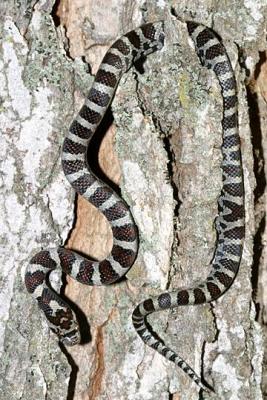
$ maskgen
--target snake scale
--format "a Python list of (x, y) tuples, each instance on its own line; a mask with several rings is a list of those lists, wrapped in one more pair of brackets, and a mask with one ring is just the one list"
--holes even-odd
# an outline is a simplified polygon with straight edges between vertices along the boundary
[[(110, 223), (113, 235), (113, 247), (108, 257), (101, 261), (91, 261), (72, 251), (62, 247), (41, 251), (32, 258), (26, 270), (25, 281), (27, 289), (38, 302), (39, 306), (44, 313), (51, 328), (65, 345), (73, 345), (80, 342), (79, 328), (73, 310), (50, 287), (47, 282), (49, 273), (60, 266), (64, 272), (83, 284), (92, 285), (112, 284), (126, 273), (135, 261), (138, 249), (138, 231), (128, 206), (111, 188), (97, 178), (91, 171), (87, 163), (87, 151), (89, 143), (113, 98), (118, 83), (123, 73), (127, 72), (133, 63), (164, 46), (164, 21), (148, 23), (124, 35), (113, 44), (104, 57), (85, 102), (78, 115), (72, 123), (63, 143), (62, 166), (67, 179), (76, 191), (101, 211)], [(231, 286), (237, 273), (240, 263), (245, 232), (244, 223), (244, 196), (237, 109), (237, 92), (234, 74), (226, 50), (213, 31), (203, 25), (188, 20), (187, 27), (190, 36), (194, 43), (197, 54), (203, 66), (213, 70), (219, 82), (223, 100), (222, 135), (222, 173), (223, 185), (218, 201), (218, 215), (215, 221), (217, 241), (209, 275), (203, 282), (189, 288), (180, 288), (173, 292), (167, 292), (145, 300), (136, 307), (132, 315), (133, 324), (138, 334), (144, 342), (181, 368), (202, 390), (208, 390), (201, 380), (188, 364), (161, 341), (148, 327), (145, 317), (154, 312), (186, 305), (198, 305), (216, 300)]]

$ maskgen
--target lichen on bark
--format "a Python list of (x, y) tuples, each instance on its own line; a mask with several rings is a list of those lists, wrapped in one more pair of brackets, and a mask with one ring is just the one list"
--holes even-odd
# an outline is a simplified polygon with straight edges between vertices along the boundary
[[(199, 399), (198, 390), (183, 373), (140, 341), (131, 325), (131, 313), (135, 305), (148, 296), (189, 284), (207, 275), (214, 248), (216, 235), (213, 224), (217, 211), (217, 200), (221, 186), (221, 122), (222, 102), (219, 87), (212, 73), (202, 68), (188, 37), (184, 21), (192, 19), (212, 27), (224, 41), (237, 77), (239, 94), (239, 115), (246, 197), (246, 238), (242, 263), (237, 279), (228, 293), (211, 306), (188, 307), (155, 315), (149, 318), (154, 330), (214, 386), (217, 399), (261, 399), (266, 385), (261, 390), (261, 372), (263, 353), (263, 339), (259, 322), (266, 324), (264, 291), (266, 256), (266, 185), (262, 177), (266, 177), (266, 163), (261, 176), (255, 165), (255, 159), (263, 166), (266, 158), (266, 132), (263, 124), (266, 104), (262, 75), (258, 73), (266, 64), (262, 55), (266, 45), (266, 30), (267, 6), (265, 0), (233, 2), (193, 1), (112, 1), (108, 8), (106, 1), (70, 0), (3, 1), (0, 6), (2, 42), (0, 68), (1, 116), (2, 206), (1, 243), (3, 258), (1, 272), (0, 399), (51, 399), (55, 400), (108, 399)], [(124, 281), (110, 287), (90, 288), (68, 279), (64, 286), (65, 294), (80, 307), (90, 326), (91, 341), (68, 351), (58, 347), (55, 337), (50, 335), (44, 319), (24, 288), (23, 275), (29, 257), (40, 249), (65, 244), (97, 258), (105, 257), (112, 244), (111, 232), (104, 217), (80, 198), (76, 199), (60, 168), (60, 150), (65, 132), (80, 106), (106, 50), (118, 36), (145, 22), (166, 19), (166, 42), (163, 50), (148, 57), (142, 68), (132, 68), (123, 78), (104, 124), (97, 168), (103, 170), (110, 180), (121, 186), (123, 196), (131, 206), (140, 234), (140, 247), (137, 260)], [(256, 311), (251, 294), (251, 286), (260, 288)], [(251, 264), (255, 279), (255, 267), (261, 271), (259, 278), (251, 282)], [(257, 105), (259, 117), (256, 124), (251, 115)], [(261, 195), (253, 197), (255, 182)]]

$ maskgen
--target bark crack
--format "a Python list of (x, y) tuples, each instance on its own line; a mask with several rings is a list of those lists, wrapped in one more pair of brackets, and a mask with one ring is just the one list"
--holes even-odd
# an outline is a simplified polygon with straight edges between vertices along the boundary
[(103, 328), (106, 323), (105, 321), (105, 323), (97, 328), (96, 339), (95, 344), (96, 350), (95, 363), (96, 367), (91, 377), (91, 382), (92, 382), (89, 389), (88, 398), (89, 400), (93, 400), (97, 398), (98, 395), (100, 395), (105, 368), (104, 357), (104, 347), (103, 332)]
[(254, 256), (251, 280), (253, 292), (253, 298), (255, 302), (256, 310), (256, 320), (258, 320), (261, 312), (261, 306), (262, 306), (257, 298), (259, 279), (259, 273), (261, 262), (262, 253), (264, 246), (262, 241), (266, 223), (266, 213), (264, 201), (263, 201), (266, 188), (265, 165), (263, 145), (263, 134), (261, 124), (261, 117), (259, 103), (259, 95), (257, 91), (256, 83), (260, 73), (262, 65), (266, 62), (266, 52), (259, 52), (259, 61), (256, 65), (255, 70), (246, 85), (249, 119), (251, 134), (251, 138), (253, 149), (254, 171), (256, 182), (254, 193), (254, 205), (256, 230), (254, 238), (253, 251)]
[(55, 27), (56, 27), (60, 26), (61, 22), (61, 20), (59, 10), (61, 4), (61, 0), (57, 0), (54, 2), (54, 6), (52, 7), (51, 16), (54, 22)]
[[(173, 195), (175, 203), (173, 213), (173, 225), (174, 233), (178, 231), (179, 222), (178, 217), (179, 213), (179, 209), (182, 203), (179, 197), (178, 187), (174, 179), (174, 171), (173, 167), (175, 164), (175, 154), (172, 147), (171, 140), (172, 136), (162, 128), (160, 120), (155, 114), (152, 110), (147, 110), (146, 106), (140, 94), (139, 88), (138, 71), (141, 75), (143, 72), (143, 64), (144, 60), (141, 60), (136, 66), (137, 72), (133, 72), (136, 83), (136, 93), (139, 107), (144, 117), (150, 115), (154, 128), (158, 135), (158, 138), (161, 142), (166, 153), (168, 161), (167, 160), (166, 170), (164, 171), (166, 182), (170, 184), (173, 191)], [(170, 262), (171, 268), (169, 269), (166, 286), (166, 290), (170, 287), (174, 269), (177, 264), (176, 254), (179, 243), (178, 235), (174, 234), (174, 239), (173, 242), (171, 251)]]
[(96, 350), (95, 355), (95, 359), (93, 363), (96, 366), (90, 378), (90, 384), (88, 390), (88, 400), (93, 400), (97, 398), (101, 394), (105, 371), (105, 354), (106, 352), (104, 344), (105, 343), (104, 334), (103, 332), (105, 327), (112, 319), (113, 314), (116, 306), (116, 303), (112, 308), (107, 318), (101, 325), (96, 328), (96, 333), (95, 346)]

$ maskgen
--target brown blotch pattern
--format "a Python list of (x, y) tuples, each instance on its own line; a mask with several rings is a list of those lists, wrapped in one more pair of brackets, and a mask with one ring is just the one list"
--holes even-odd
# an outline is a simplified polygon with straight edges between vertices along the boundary
[(237, 196), (239, 197), (243, 196), (243, 192), (244, 192), (243, 188), (243, 184), (240, 182), (241, 183), (236, 183), (224, 184), (223, 189), (224, 192), (228, 194), (233, 196)]
[(141, 45), (140, 39), (138, 35), (135, 31), (132, 31), (127, 34), (126, 35), (126, 36), (131, 43), (134, 47), (139, 49)]
[(230, 72), (230, 67), (228, 61), (222, 61), (224, 62), (219, 62), (214, 65), (213, 69), (215, 73), (218, 77), (221, 75), (223, 75), (228, 72)]
[(244, 228), (243, 226), (239, 227), (235, 227), (227, 230), (225, 230), (224, 235), (226, 238), (233, 239), (239, 239), (241, 240), (244, 236), (245, 233)]
[(165, 309), (170, 307), (171, 305), (171, 297), (169, 293), (164, 293), (158, 296), (158, 303), (160, 308)]
[(87, 190), (95, 181), (96, 179), (92, 174), (86, 173), (73, 182), (72, 181), (72, 185), (79, 194), (83, 195)]
[[(111, 65), (115, 67), (119, 70), (122, 69), (122, 63), (121, 58), (117, 55), (113, 54), (110, 52), (108, 52), (104, 57), (104, 58), (102, 62), (105, 64)], [(114, 47), (113, 45), (112, 47)]]
[(36, 271), (32, 273), (28, 272), (25, 275), (25, 284), (28, 292), (32, 294), (38, 286), (44, 282), (46, 274), (44, 272), (40, 271)]
[(112, 48), (116, 48), (117, 49), (124, 55), (128, 55), (130, 52), (129, 46), (125, 45), (127, 44), (122, 41), (124, 40), (118, 39), (112, 46)]
[(228, 258), (223, 258), (225, 259), (220, 259), (220, 264), (221, 264), (223, 268), (227, 269), (235, 273), (237, 273), (239, 266), (239, 262), (237, 262)]
[(231, 149), (230, 148), (238, 146), (239, 148), (239, 137), (235, 134), (228, 136), (223, 138), (223, 142), (222, 147)]
[(111, 254), (114, 260), (120, 263), (120, 264), (123, 268), (128, 269), (130, 264), (131, 266), (134, 261), (136, 256), (136, 255), (133, 251), (129, 249), (125, 249), (120, 246), (116, 245), (114, 245), (112, 249), (112, 250)]
[(97, 207), (101, 206), (104, 202), (108, 200), (112, 195), (112, 191), (110, 188), (106, 187), (100, 187), (96, 189), (96, 190), (90, 198), (90, 202)]
[(207, 288), (213, 300), (214, 300), (220, 296), (222, 294), (220, 289), (219, 288), (215, 283), (208, 281), (207, 284)]
[(145, 38), (146, 37), (148, 39), (153, 40), (155, 35), (155, 31), (156, 32), (154, 27), (153, 24), (149, 23), (150, 24), (147, 24), (141, 27), (142, 32)]
[[(222, 121), (222, 125), (224, 130), (235, 128), (237, 125), (237, 113), (235, 113), (229, 116), (225, 116)], [(237, 139), (239, 138), (237, 137), (239, 136), (235, 135)]]
[(92, 261), (86, 260), (85, 260), (80, 264), (80, 268), (78, 273), (75, 278), (78, 282), (89, 285), (93, 285), (94, 284), (92, 279), (94, 270), (92, 265)]
[(62, 160), (62, 167), (65, 174), (65, 175), (69, 175), (79, 171), (83, 168), (85, 164), (84, 161), (78, 160), (71, 161), (67, 160)]
[(204, 293), (201, 289), (197, 288), (193, 290), (195, 300), (195, 304), (202, 304), (206, 302), (206, 298)]
[(140, 306), (138, 305), (133, 312), (133, 316), (137, 317), (138, 318), (143, 317), (143, 315), (140, 310)]
[(132, 224), (126, 224), (126, 225), (119, 227), (112, 227), (112, 230), (114, 238), (120, 240), (131, 242), (135, 241), (137, 238), (137, 231), (136, 227)]
[(119, 200), (116, 204), (109, 208), (103, 211), (103, 213), (109, 221), (114, 221), (123, 217), (128, 213), (128, 210), (124, 202), (120, 201)]
[(78, 154), (85, 153), (87, 148), (81, 144), (79, 143), (73, 142), (71, 139), (67, 138), (64, 140), (63, 147), (63, 152), (73, 154)]
[(153, 301), (152, 299), (148, 299), (143, 302), (143, 306), (146, 311), (146, 312), (150, 313), (155, 311), (154, 304), (153, 305)]
[(97, 124), (101, 122), (102, 116), (97, 112), (84, 105), (81, 109), (79, 113), (79, 116), (87, 121), (92, 124)]
[(223, 202), (225, 207), (226, 207), (230, 210), (229, 214), (225, 214), (223, 217), (223, 219), (227, 222), (233, 222), (244, 218), (244, 207), (241, 205), (237, 205), (237, 204), (224, 199)]
[[(225, 110), (227, 110), (235, 107), (237, 103), (237, 97), (236, 95), (232, 95), (232, 96), (223, 97), (223, 105)], [(225, 90), (228, 90), (229, 88), (227, 84), (228, 81), (229, 83), (229, 80), (228, 79), (225, 83), (224, 88), (225, 86)], [(229, 78), (232, 79), (234, 78)], [(235, 80), (234, 81), (235, 83)], [(231, 89), (231, 86), (230, 87)]]
[(214, 275), (219, 281), (221, 283), (227, 288), (232, 284), (233, 280), (233, 278), (232, 278), (226, 274), (220, 271), (216, 271)]
[(67, 249), (63, 248), (59, 248), (58, 250), (58, 254), (60, 259), (60, 263), (61, 267), (65, 273), (70, 274), (72, 269), (72, 265), (75, 261), (76, 259), (75, 254), (71, 251)]
[(101, 282), (108, 284), (113, 282), (119, 279), (120, 276), (114, 271), (109, 261), (107, 260), (103, 260), (99, 265), (99, 270)]
[(220, 55), (223, 55), (224, 53), (224, 51), (222, 45), (219, 43), (216, 44), (212, 46), (207, 49), (205, 54), (206, 58), (211, 60)]
[(115, 75), (111, 72), (99, 69), (96, 75), (96, 82), (100, 83), (106, 86), (114, 88), (117, 85), (118, 81)]
[(109, 95), (93, 88), (92, 88), (89, 93), (88, 96), (88, 100), (89, 100), (98, 105), (102, 107), (107, 107), (111, 99)]
[(213, 36), (211, 32), (207, 29), (203, 29), (198, 35), (196, 39), (197, 45), (197, 47), (201, 47), (205, 45), (209, 40), (213, 39)]
[(70, 130), (70, 132), (79, 137), (82, 139), (88, 139), (92, 136), (93, 132), (89, 129), (86, 128), (79, 124), (77, 120), (75, 119), (72, 123), (69, 130)]
[(45, 250), (38, 253), (34, 256), (32, 258), (30, 262), (30, 264), (38, 264), (45, 268), (50, 269), (50, 270), (55, 269), (57, 265), (55, 261), (51, 258), (49, 251), (48, 251)]
[(177, 295), (177, 304), (183, 305), (187, 305), (189, 302), (189, 294), (187, 290), (180, 290)]

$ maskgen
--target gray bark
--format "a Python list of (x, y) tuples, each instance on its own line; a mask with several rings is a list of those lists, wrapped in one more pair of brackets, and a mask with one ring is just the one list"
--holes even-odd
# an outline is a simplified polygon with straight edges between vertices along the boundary
[[(262, 75), (266, 45), (267, 4), (265, 0), (231, 2), (199, 1), (112, 1), (77, 1), (23, 1), (17, 2), (3, 1), (0, 6), (2, 43), (0, 67), (1, 115), (2, 207), (1, 241), (2, 249), (0, 307), (0, 400), (13, 399), (93, 400), (122, 399), (136, 400), (199, 399), (198, 389), (181, 371), (140, 341), (131, 324), (131, 314), (135, 305), (149, 296), (190, 284), (207, 276), (214, 249), (216, 235), (213, 222), (217, 212), (217, 200), (221, 186), (221, 121), (222, 103), (219, 86), (214, 75), (200, 66), (183, 21), (192, 19), (210, 26), (223, 38), (236, 74), (239, 93), (239, 115), (246, 197), (246, 239), (240, 271), (231, 289), (220, 299), (211, 305), (184, 308), (153, 315), (150, 320), (154, 330), (198, 372), (202, 369), (205, 379), (216, 389), (215, 399), (262, 399), (267, 382), (262, 379), (264, 328), (266, 321), (266, 294), (264, 290), (266, 258), (266, 229), (264, 224), (266, 211), (266, 163), (266, 129), (262, 124), (266, 114), (266, 87), (256, 83)], [(58, 346), (37, 306), (26, 292), (23, 282), (24, 272), (29, 258), (42, 248), (56, 247), (64, 243), (99, 258), (104, 257), (111, 246), (112, 238), (104, 218), (81, 199), (77, 201), (60, 168), (60, 150), (65, 131), (81, 105), (102, 57), (109, 46), (118, 36), (145, 22), (166, 19), (166, 44), (163, 50), (148, 57), (144, 65), (144, 74), (134, 68), (122, 79), (112, 105), (114, 119), (100, 149), (100, 164), (107, 176), (117, 184), (121, 173), (122, 195), (131, 207), (141, 238), (138, 259), (124, 281), (110, 287), (88, 288), (69, 279), (64, 285), (65, 294), (82, 309), (90, 325), (91, 341), (86, 345), (64, 350)], [(119, 164), (111, 150), (114, 131)], [(56, 274), (53, 279), (55, 286), (60, 287), (59, 278)], [(259, 288), (257, 300), (252, 295), (252, 289)], [(253, 106), (257, 108), (257, 119), (253, 118)], [(255, 186), (259, 193), (254, 199)]]

